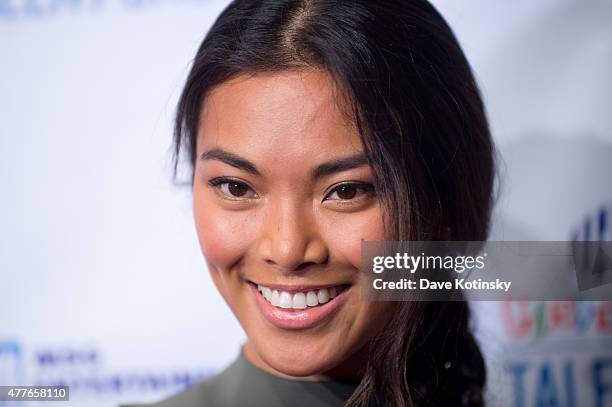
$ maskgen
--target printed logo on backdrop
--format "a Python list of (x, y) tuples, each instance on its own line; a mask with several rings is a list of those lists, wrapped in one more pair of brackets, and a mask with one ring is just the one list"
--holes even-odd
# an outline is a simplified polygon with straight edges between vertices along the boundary
[(24, 377), (22, 351), (19, 342), (10, 340), (0, 340), (0, 385), (7, 385), (20, 383)]
[[(543, 302), (531, 301), (504, 302), (501, 306), (501, 315), (508, 338), (517, 339), (530, 339), (548, 337), (560, 338), (570, 336), (612, 336), (612, 302), (606, 301), (581, 301), (577, 302), (569, 301)], [(609, 221), (612, 210), (612, 205), (600, 205), (597, 210), (590, 213), (572, 230), (571, 241), (612, 241), (612, 226)], [(609, 271), (609, 253), (595, 253), (590, 271), (595, 274), (599, 274), (603, 271)]]
[(154, 370), (139, 368), (117, 370), (109, 368), (103, 364), (103, 353), (99, 348), (93, 347), (83, 348), (69, 345), (41, 347), (29, 349), (17, 341), (0, 339), (0, 385), (26, 385), (69, 386), (71, 401), (101, 400), (118, 401), (123, 399), (144, 400), (148, 398), (161, 398), (189, 387), (215, 373), (215, 369), (158, 369)]
[(122, 10), (131, 11), (157, 7), (164, 5), (174, 6), (181, 3), (188, 5), (199, 5), (207, 3), (209, 0), (0, 0), (0, 22), (7, 20), (46, 19), (64, 15), (95, 14), (104, 12), (110, 10)]
[(572, 241), (585, 241), (594, 240), (607, 241), (612, 240), (612, 225), (610, 225), (610, 218), (612, 211), (612, 205), (602, 205), (595, 213), (589, 214), (584, 219), (581, 224), (576, 227), (572, 233)]
[[(509, 404), (517, 407), (546, 406), (592, 406), (597, 407), (612, 406), (612, 301), (514, 301), (501, 303), (500, 314), (509, 347), (503, 362), (503, 371), (510, 383), (514, 400)], [(612, 241), (612, 229), (609, 221), (612, 208), (609, 204), (600, 206), (581, 220), (571, 232), (572, 242), (593, 241)], [(608, 254), (593, 252), (589, 265), (591, 274), (597, 275), (610, 270)]]
[(580, 337), (603, 337), (612, 336), (612, 302), (605, 301), (508, 301), (501, 303), (501, 316), (506, 336), (513, 341), (522, 341), (529, 342), (534, 340), (547, 338), (556, 339), (566, 339)]
[[(0, 385), (9, 385), (22, 383), (25, 377), (24, 370), (22, 347), (18, 341), (10, 340), (4, 340), (0, 339)], [(0, 401), (0, 406), (8, 405), (8, 402), (4, 401)]]
[[(612, 205), (606, 206), (602, 205), (594, 214), (588, 214), (580, 227), (576, 228), (572, 234), (575, 258), (577, 262), (581, 263), (577, 269), (581, 269), (583, 273), (577, 273), (578, 281), (578, 285), (581, 290), (586, 290), (606, 284), (612, 284), (612, 250), (606, 247), (606, 242), (612, 240), (612, 233), (608, 220), (612, 211)], [(596, 245), (586, 244), (582, 242), (594, 242), (592, 241), (601, 242)]]

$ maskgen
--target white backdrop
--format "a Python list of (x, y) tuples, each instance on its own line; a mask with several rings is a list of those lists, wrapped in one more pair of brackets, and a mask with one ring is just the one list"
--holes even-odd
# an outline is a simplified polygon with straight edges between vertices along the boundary
[[(112, 406), (119, 402), (157, 400), (223, 367), (234, 358), (245, 336), (212, 285), (203, 262), (192, 223), (189, 190), (170, 184), (171, 123), (177, 98), (198, 44), (227, 1), (165, 0), (0, 0), (0, 182), (3, 186), (0, 203), (0, 384), (64, 383), (71, 386), (72, 406)], [(608, 1), (533, 1), (439, 0), (434, 2), (453, 26), (477, 74), (491, 118), (494, 136), (503, 155), (504, 189), (497, 211), (492, 239), (565, 240), (599, 230), (603, 212), (607, 227), (602, 227), (606, 240), (611, 238), (612, 186), (612, 78), (612, 10)], [(560, 314), (575, 316), (559, 320), (555, 304), (527, 304), (522, 311), (509, 313), (501, 303), (476, 303), (478, 332), (489, 363), (492, 406), (612, 406), (612, 308), (606, 303), (571, 304)]]

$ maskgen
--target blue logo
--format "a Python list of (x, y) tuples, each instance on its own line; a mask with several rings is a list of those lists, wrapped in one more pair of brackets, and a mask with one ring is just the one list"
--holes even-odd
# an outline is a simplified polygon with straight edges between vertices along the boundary
[[(17, 341), (0, 339), (0, 385), (25, 385), (24, 381), (23, 360), (23, 354), (21, 346)], [(6, 405), (7, 402), (0, 401), (0, 406)]]
[(605, 206), (603, 205), (594, 213), (587, 215), (580, 225), (572, 232), (571, 241), (587, 241), (592, 240), (605, 241), (612, 240), (612, 231), (610, 223), (610, 215), (612, 211), (612, 206)]

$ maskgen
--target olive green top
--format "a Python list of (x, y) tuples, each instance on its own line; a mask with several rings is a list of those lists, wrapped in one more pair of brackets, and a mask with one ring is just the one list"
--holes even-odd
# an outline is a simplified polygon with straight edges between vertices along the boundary
[[(264, 371), (247, 361), (241, 352), (237, 359), (228, 367), (216, 376), (201, 382), (180, 393), (159, 402), (146, 406), (153, 407), (233, 407), (237, 406), (262, 407), (305, 407), (320, 406), (324, 407), (341, 406), (350, 396), (356, 388), (358, 383), (349, 381), (338, 380), (322, 381), (298, 381), (281, 378)], [(146, 405), (122, 406), (125, 407), (142, 407)]]

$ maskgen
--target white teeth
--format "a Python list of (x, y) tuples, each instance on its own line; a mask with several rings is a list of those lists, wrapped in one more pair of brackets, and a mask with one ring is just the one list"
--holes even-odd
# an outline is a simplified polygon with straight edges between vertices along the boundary
[(275, 289), (272, 293), (270, 300), (271, 304), (275, 306), (279, 306), (280, 304), (280, 296), (278, 291), (276, 290)]
[(319, 289), (317, 295), (319, 303), (323, 304), (329, 301), (329, 295), (328, 290), (324, 288), (324, 289)]
[(294, 294), (284, 291), (273, 290), (270, 288), (260, 284), (257, 285), (257, 289), (266, 300), (274, 306), (286, 309), (291, 309), (302, 310), (310, 307), (314, 307), (328, 302), (339, 294), (337, 286), (304, 292), (297, 292)]
[(292, 307), (292, 303), (291, 294), (287, 293), (289, 292), (282, 292), (280, 293), (280, 297), (279, 306), (282, 308), (290, 308)]
[(313, 291), (308, 291), (306, 297), (306, 302), (308, 306), (312, 307), (318, 305), (318, 299), (316, 293)]
[(293, 296), (292, 307), (292, 308), (297, 309), (303, 309), (307, 308), (306, 297), (304, 293), (298, 292)]

